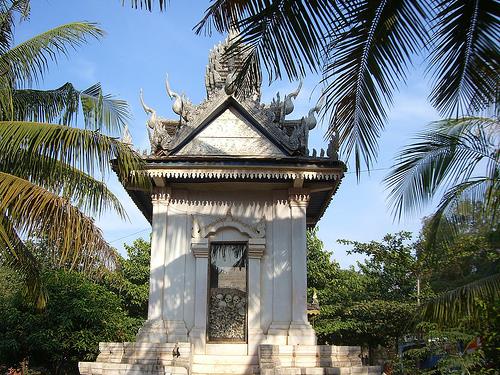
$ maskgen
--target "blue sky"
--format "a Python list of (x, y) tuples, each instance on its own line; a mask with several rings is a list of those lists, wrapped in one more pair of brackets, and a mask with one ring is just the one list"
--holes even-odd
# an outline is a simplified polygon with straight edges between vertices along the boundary
[[(30, 20), (17, 26), (16, 43), (58, 25), (75, 21), (97, 22), (106, 32), (105, 39), (92, 41), (70, 54), (69, 59), (61, 58), (51, 68), (39, 88), (56, 88), (69, 81), (81, 90), (100, 81), (105, 91), (126, 100), (130, 105), (133, 117), (129, 126), (135, 146), (144, 149), (149, 148), (145, 124), (147, 118), (140, 105), (138, 97), (140, 88), (144, 90), (145, 102), (163, 117), (174, 117), (164, 87), (164, 79), (167, 72), (174, 91), (183, 92), (196, 104), (205, 98), (204, 75), (209, 49), (225, 37), (218, 34), (208, 37), (195, 35), (192, 29), (202, 16), (209, 1), (192, 1), (172, 0), (166, 12), (149, 12), (130, 9), (128, 0), (123, 7), (120, 0), (33, 0)], [(319, 225), (319, 236), (324, 242), (327, 249), (333, 251), (333, 257), (344, 267), (354, 264), (361, 257), (346, 254), (347, 247), (337, 244), (336, 239), (347, 239), (365, 242), (380, 239), (387, 233), (408, 230), (417, 234), (421, 226), (421, 217), (432, 212), (432, 205), (418, 217), (409, 218), (400, 223), (394, 222), (386, 202), (387, 195), (381, 182), (399, 149), (410, 142), (412, 137), (428, 123), (439, 118), (427, 101), (427, 96), (430, 91), (421, 66), (416, 65), (407, 82), (394, 97), (394, 106), (390, 109), (385, 131), (379, 141), (379, 158), (371, 173), (363, 172), (359, 184), (353, 172), (348, 172)], [(124, 242), (128, 243), (140, 236), (147, 238), (151, 228), (113, 175), (107, 181), (111, 189), (118, 196), (128, 213), (130, 221), (122, 222), (115, 213), (108, 213), (97, 220), (108, 241), (122, 251)], [(297, 99), (292, 117), (301, 118), (316, 102), (321, 89), (317, 88), (318, 76), (310, 75), (306, 79), (301, 93)], [(269, 102), (278, 90), (282, 95), (296, 88), (296, 83), (281, 81), (263, 85), (263, 101)], [(327, 124), (320, 124), (310, 134), (310, 148), (327, 148), (323, 138)]]

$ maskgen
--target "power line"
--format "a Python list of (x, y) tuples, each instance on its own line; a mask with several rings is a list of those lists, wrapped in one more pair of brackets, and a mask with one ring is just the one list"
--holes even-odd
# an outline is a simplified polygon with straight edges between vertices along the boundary
[(123, 239), (133, 236), (146, 231), (150, 230), (150, 228), (146, 228), (144, 229), (139, 231), (122, 237), (118, 238), (108, 242), (109, 243), (111, 243), (122, 240)]
[[(393, 168), (391, 167), (384, 167), (380, 168), (377, 168), (364, 170), (360, 170), (359, 173), (369, 172), (378, 171), (389, 170)], [(357, 172), (355, 171), (347, 171), (349, 172), (345, 172), (345, 174), (352, 174)]]

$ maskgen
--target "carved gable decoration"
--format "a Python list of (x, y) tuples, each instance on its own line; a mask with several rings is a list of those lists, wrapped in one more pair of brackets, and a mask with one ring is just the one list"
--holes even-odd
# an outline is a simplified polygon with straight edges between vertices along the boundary
[(192, 227), (192, 238), (205, 238), (215, 233), (222, 228), (233, 228), (253, 239), (258, 238), (264, 238), (266, 233), (265, 229), (266, 227), (266, 220), (264, 216), (261, 219), (257, 224), (251, 225), (237, 218), (233, 217), (231, 210), (231, 208), (229, 208), (225, 216), (215, 219), (202, 227), (197, 218), (193, 216)]
[(245, 118), (242, 113), (233, 107), (229, 106), (216, 117), (204, 126), (181, 148), (174, 155), (202, 156), (239, 156), (248, 157), (271, 156), (284, 156), (284, 154), (277, 145), (268, 138)]

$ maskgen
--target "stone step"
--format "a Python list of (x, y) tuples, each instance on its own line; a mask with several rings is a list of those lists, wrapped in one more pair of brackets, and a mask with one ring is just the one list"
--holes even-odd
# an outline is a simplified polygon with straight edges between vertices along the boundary
[(233, 344), (229, 345), (225, 344), (207, 344), (205, 351), (207, 355), (235, 355), (233, 356), (242, 355), (247, 355), (248, 348), (248, 344)]
[[(379, 366), (354, 366), (352, 367), (323, 367), (325, 368), (317, 367), (281, 367), (276, 369), (279, 374), (288, 375), (381, 375), (381, 370)], [(261, 375), (274, 375), (276, 370), (272, 369), (270, 370), (261, 370)]]
[(242, 375), (253, 374), (259, 374), (259, 366), (251, 364), (201, 364), (193, 363), (191, 369), (193, 375), (196, 374), (238, 374)]
[(194, 364), (219, 364), (226, 365), (230, 364), (247, 365), (258, 365), (258, 356), (240, 355), (193, 355), (192, 362)]

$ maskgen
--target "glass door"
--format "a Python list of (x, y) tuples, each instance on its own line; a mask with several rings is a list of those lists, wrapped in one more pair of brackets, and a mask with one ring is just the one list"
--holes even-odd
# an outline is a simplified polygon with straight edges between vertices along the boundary
[(247, 309), (247, 246), (243, 243), (213, 243), (210, 249), (209, 272), (208, 321), (207, 340), (213, 342), (215, 341), (246, 342), (247, 332), (246, 333)]

